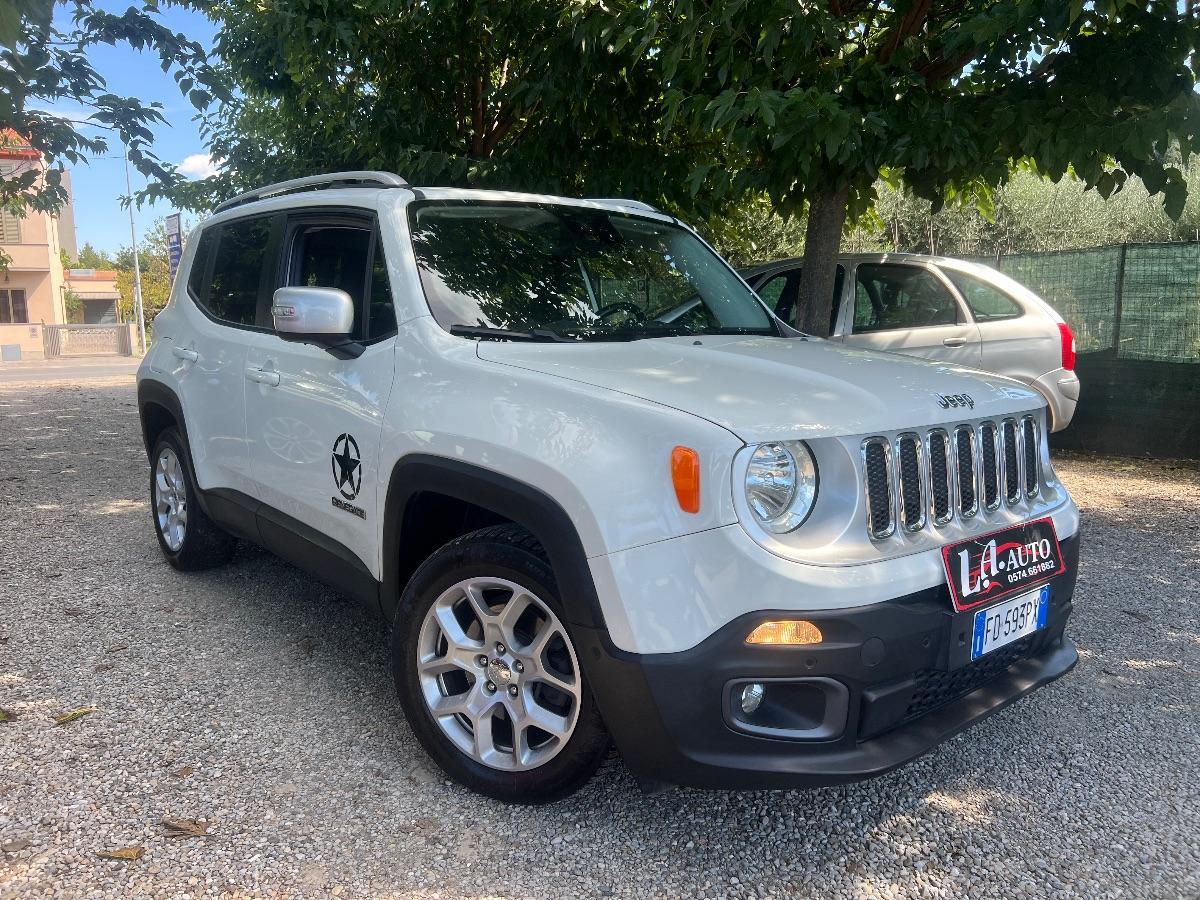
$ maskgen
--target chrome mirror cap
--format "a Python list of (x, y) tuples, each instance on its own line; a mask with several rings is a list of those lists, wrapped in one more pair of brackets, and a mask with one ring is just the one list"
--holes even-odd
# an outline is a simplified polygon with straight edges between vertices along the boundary
[(278, 288), (273, 294), (271, 311), (275, 330), (279, 334), (333, 338), (344, 338), (350, 334), (354, 321), (354, 309), (352, 300), (347, 292), (334, 288), (295, 286)]

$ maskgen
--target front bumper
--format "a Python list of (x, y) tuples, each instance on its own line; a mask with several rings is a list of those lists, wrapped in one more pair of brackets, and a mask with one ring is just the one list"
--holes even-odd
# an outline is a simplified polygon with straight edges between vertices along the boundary
[[(698, 646), (676, 653), (637, 655), (615, 649), (598, 630), (577, 635), (597, 701), (627, 766), (638, 775), (663, 782), (710, 788), (774, 788), (811, 787), (867, 779), (899, 766), (1070, 670), (1077, 661), (1076, 648), (1063, 632), (1071, 610), (1079, 548), (1078, 534), (1061, 542), (1067, 571), (1053, 580), (1046, 628), (973, 663), (969, 662), (971, 613), (954, 614), (945, 585), (868, 606), (799, 614), (819, 625), (826, 639), (819, 645), (794, 647), (746, 646), (744, 637), (763, 620), (797, 616), (797, 611), (763, 611), (744, 615), (721, 628)], [(746, 681), (763, 681), (771, 692), (771, 679), (802, 680), (817, 687), (828, 686), (826, 708), (833, 703), (834, 728), (812, 731), (826, 739), (798, 740), (748, 733), (730, 712), (734, 686)]]

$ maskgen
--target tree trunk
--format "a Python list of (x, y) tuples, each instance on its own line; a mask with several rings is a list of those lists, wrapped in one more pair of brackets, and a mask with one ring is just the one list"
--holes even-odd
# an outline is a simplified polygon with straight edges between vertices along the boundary
[(836, 262), (847, 212), (848, 187), (820, 193), (811, 198), (808, 213), (802, 271), (798, 289), (796, 323), (798, 329), (809, 334), (824, 337), (830, 336), (836, 277)]

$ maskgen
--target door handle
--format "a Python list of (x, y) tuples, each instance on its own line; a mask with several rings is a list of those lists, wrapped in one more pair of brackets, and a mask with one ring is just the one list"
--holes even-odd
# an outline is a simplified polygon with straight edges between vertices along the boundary
[(964, 346), (966, 342), (965, 338), (950, 337), (943, 340), (944, 346), (951, 348), (958, 348)]
[(246, 377), (250, 380), (254, 382), (271, 386), (278, 386), (280, 382), (280, 376), (278, 372), (271, 371), (256, 367), (247, 367), (245, 371)]
[(194, 362), (199, 359), (199, 354), (197, 351), (177, 346), (172, 346), (172, 355), (179, 359)]

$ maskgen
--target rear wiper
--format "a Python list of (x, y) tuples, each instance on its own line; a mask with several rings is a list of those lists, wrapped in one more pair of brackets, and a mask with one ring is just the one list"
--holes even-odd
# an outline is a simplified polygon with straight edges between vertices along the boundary
[(450, 334), (457, 336), (494, 340), (537, 342), (576, 342), (570, 338), (565, 337), (551, 330), (539, 328), (525, 331), (461, 324), (452, 324), (449, 329)]

